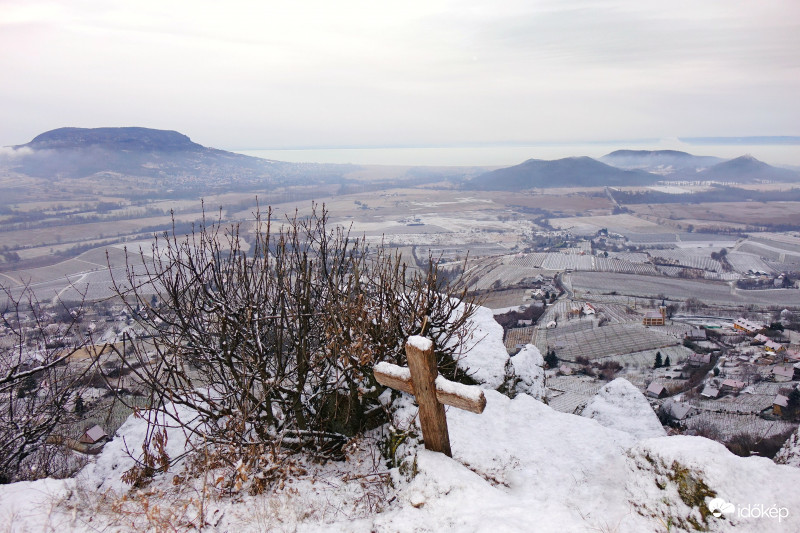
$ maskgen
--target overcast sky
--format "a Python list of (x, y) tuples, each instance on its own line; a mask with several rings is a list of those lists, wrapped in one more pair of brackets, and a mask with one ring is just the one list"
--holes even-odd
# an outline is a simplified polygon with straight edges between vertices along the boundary
[(454, 145), (473, 143), (609, 140), (701, 136), (800, 135), (800, 4), (799, 0), (635, 1), (568, 0), (474, 1), (405, 0), (401, 2), (336, 0), (308, 1), (144, 1), (74, 0), (58, 2), (0, 0), (0, 145), (23, 144), (41, 132), (60, 127), (138, 126), (179, 130), (201, 144), (228, 149), (334, 146)]

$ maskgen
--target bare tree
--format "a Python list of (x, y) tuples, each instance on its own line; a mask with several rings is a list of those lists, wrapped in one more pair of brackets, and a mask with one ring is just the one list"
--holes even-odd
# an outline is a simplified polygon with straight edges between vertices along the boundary
[[(327, 212), (314, 206), (311, 215), (275, 222), (269, 209), (265, 219), (257, 211), (254, 226), (255, 238), (241, 234), (240, 225), (224, 226), (218, 221), (203, 221), (190, 235), (166, 234), (157, 240), (150, 251), (129, 262), (127, 279), (114, 280), (116, 289), (153, 342), (135, 343), (129, 353), (120, 353), (129, 370), (152, 389), (151, 407), (193, 433), (195, 442), (229, 451), (228, 460), (234, 462), (251, 455), (251, 450), (275, 445), (335, 454), (352, 434), (382, 422), (378, 396), (382, 389), (372, 376), (372, 366), (383, 359), (405, 365), (404, 343), (408, 336), (423, 333), (434, 339), (443, 373), (455, 378), (459, 350), (475, 308), (463, 289), (459, 292), (438, 276), (437, 262), (430, 257), (427, 270), (412, 270), (382, 246), (373, 249), (341, 227), (329, 228)], [(155, 423), (150, 430), (157, 436), (159, 429)]]
[[(70, 357), (91, 341), (79, 331), (82, 302), (71, 312), (66, 312), (66, 304), (57, 301), (54, 307), (55, 313), (46, 311), (29, 286), (14, 290), (0, 285), (0, 291), (5, 301), (0, 311), (2, 318), (0, 322), (7, 333), (0, 351), (0, 484), (51, 475), (55, 466), (46, 459), (51, 451), (46, 444), (47, 438), (58, 434), (64, 425), (72, 421), (68, 403), (78, 395), (83, 378), (93, 365), (91, 358), (80, 365), (68, 364)], [(61, 315), (61, 321), (50, 320), (51, 315)]]

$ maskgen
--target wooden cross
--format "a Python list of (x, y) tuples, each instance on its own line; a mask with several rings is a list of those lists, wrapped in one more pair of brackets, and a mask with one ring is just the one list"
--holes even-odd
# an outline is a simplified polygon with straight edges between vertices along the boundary
[(419, 417), (426, 449), (443, 453), (451, 457), (451, 451), (444, 405), (449, 405), (479, 414), (483, 412), (486, 404), (484, 393), (479, 387), (465, 385), (447, 380), (438, 374), (432, 340), (419, 336), (411, 336), (406, 343), (406, 350), (409, 369), (385, 362), (378, 363), (373, 370), (376, 380), (382, 385), (414, 395), (419, 406)]

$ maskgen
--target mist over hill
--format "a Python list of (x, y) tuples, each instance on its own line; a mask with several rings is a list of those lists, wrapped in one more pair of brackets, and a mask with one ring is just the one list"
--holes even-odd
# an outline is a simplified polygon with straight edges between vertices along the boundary
[(603, 162), (622, 169), (638, 169), (662, 175), (677, 175), (689, 177), (704, 169), (725, 161), (721, 158), (710, 156), (697, 156), (685, 152), (673, 150), (618, 150), (599, 158)]
[(605, 163), (622, 169), (638, 169), (657, 174), (665, 179), (706, 180), (736, 182), (750, 182), (763, 180), (772, 181), (795, 181), (800, 179), (800, 173), (794, 170), (771, 166), (748, 155), (729, 160), (711, 156), (698, 156), (681, 151), (667, 150), (618, 150), (599, 158)]
[(206, 147), (191, 141), (189, 137), (178, 132), (136, 127), (114, 128), (61, 128), (43, 133), (26, 144), (14, 146), (7, 164), (12, 170), (29, 176), (43, 178), (81, 178), (103, 173), (156, 178), (168, 176), (179, 176), (190, 175), (197, 178), (212, 178), (224, 174), (246, 177), (272, 177), (287, 168), (288, 164), (251, 157)]
[(641, 185), (651, 184), (658, 180), (660, 176), (639, 170), (627, 170), (614, 167), (588, 157), (570, 157), (551, 161), (531, 159), (515, 166), (495, 170), (481, 175), (466, 183), (463, 188), (477, 190), (501, 190), (514, 191), (535, 188), (562, 187), (568, 186)]

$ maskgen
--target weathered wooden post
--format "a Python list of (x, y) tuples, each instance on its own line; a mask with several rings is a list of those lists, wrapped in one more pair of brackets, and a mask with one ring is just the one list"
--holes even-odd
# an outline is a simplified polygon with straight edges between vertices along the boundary
[(374, 365), (374, 375), (380, 384), (414, 395), (419, 406), (419, 417), (426, 449), (452, 456), (444, 406), (449, 405), (481, 414), (486, 406), (485, 396), (480, 388), (456, 383), (439, 376), (432, 341), (422, 336), (412, 336), (407, 340), (406, 347), (409, 369), (384, 362)]

